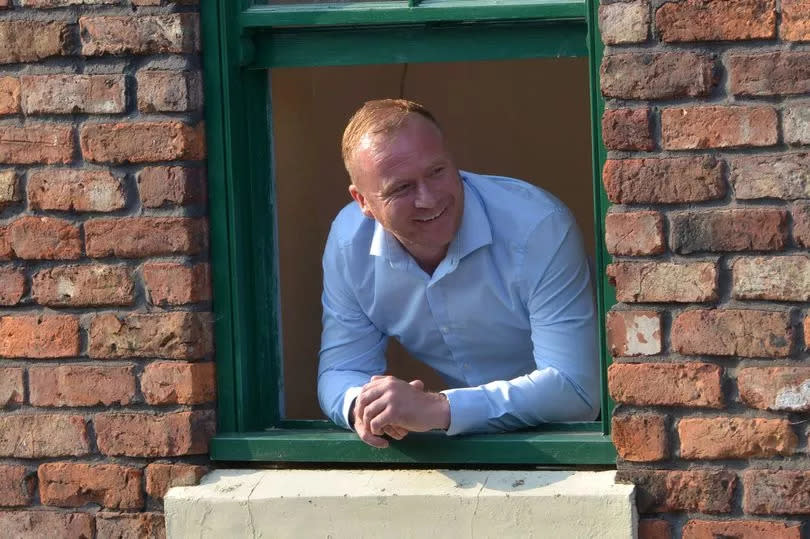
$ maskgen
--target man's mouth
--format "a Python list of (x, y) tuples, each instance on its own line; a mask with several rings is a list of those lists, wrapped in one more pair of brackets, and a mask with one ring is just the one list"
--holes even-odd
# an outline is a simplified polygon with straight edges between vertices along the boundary
[(434, 220), (442, 216), (445, 212), (447, 208), (446, 206), (445, 208), (444, 208), (434, 215), (422, 218), (416, 218), (415, 220), (419, 222), (429, 222)]

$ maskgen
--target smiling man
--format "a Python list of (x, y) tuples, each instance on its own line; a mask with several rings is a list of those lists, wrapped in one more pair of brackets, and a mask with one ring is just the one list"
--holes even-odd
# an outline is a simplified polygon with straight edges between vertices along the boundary
[[(519, 180), (458, 171), (436, 120), (423, 106), (407, 100), (379, 100), (366, 103), (351, 119), (343, 135), (343, 159), (351, 179), (349, 191), (354, 201), (342, 210), (333, 223), (324, 253), (323, 328), (317, 389), (322, 409), (336, 424), (354, 429), (362, 440), (375, 447), (388, 447), (389, 438), (400, 439), (409, 433), (443, 428), (449, 434), (514, 430), (546, 422), (592, 420), (598, 415), (598, 369), (594, 309), (589, 269), (580, 234), (569, 210), (551, 194)], [(389, 337), (397, 339), (415, 357), (435, 369), (452, 389), (437, 393), (427, 392), (420, 380), (407, 381), (383, 375), (386, 369), (385, 350)]]

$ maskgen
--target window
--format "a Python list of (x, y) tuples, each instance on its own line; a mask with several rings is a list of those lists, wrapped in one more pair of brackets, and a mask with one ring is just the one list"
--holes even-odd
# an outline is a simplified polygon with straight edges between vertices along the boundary
[[(580, 85), (590, 77), (591, 160), (594, 166), (587, 197), (593, 192), (593, 219), (580, 224), (586, 236), (593, 227), (594, 255), (600, 277), (597, 286), (601, 329), (612, 298), (603, 276), (608, 257), (602, 247), (602, 221), (606, 205), (597, 176), (605, 156), (597, 135), (602, 106), (595, 86), (601, 52), (595, 32), (588, 34), (586, 20), (594, 17), (595, 6), (581, 1), (445, 0), (317, 3), (273, 0), (256, 5), (246, 0), (207, 0), (202, 9), (204, 38), (212, 249), (219, 394), (218, 433), (210, 446), (213, 460), (240, 460), (464, 464), (613, 464), (616, 455), (609, 438), (610, 404), (603, 379), (601, 420), (593, 423), (549, 424), (528, 432), (450, 437), (437, 433), (412, 434), (385, 451), (375, 450), (325, 420), (312, 419), (305, 406), (297, 411), (290, 398), (295, 384), (290, 372), (296, 362), (315, 362), (317, 357), (288, 347), (285, 355), (283, 313), (291, 324), (293, 317), (281, 298), (294, 296), (288, 277), (296, 266), (285, 249), (285, 224), (296, 215), (284, 169), (295, 156), (295, 138), (285, 106), (285, 88), (295, 88), (295, 77), (306, 76), (332, 88), (355, 77), (376, 79), (381, 71), (418, 86), (418, 80), (460, 70), (484, 80), (494, 72), (544, 69), (550, 86), (568, 66), (581, 65)], [(320, 266), (309, 258), (300, 272), (320, 276)], [(339, 207), (349, 200), (324, 194), (328, 206)], [(608, 364), (604, 335), (600, 335), (603, 374)], [(520, 171), (478, 170), (521, 177)], [(320, 303), (302, 307), (319, 317)], [(319, 260), (322, 243), (309, 246)], [(316, 98), (306, 106), (328, 106)], [(588, 104), (583, 102), (583, 116), (588, 114)]]

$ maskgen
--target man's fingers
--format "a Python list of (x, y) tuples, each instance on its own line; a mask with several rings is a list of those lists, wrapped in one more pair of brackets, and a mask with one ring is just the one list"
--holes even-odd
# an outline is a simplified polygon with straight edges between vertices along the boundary
[(367, 425), (368, 424), (360, 423), (356, 425), (356, 430), (358, 435), (363, 442), (375, 448), (386, 448), (389, 446), (389, 442), (385, 439), (379, 436), (375, 436), (370, 430)]
[(384, 429), (394, 422), (394, 414), (389, 406), (387, 408), (377, 415), (371, 421), (366, 424), (373, 435), (380, 435), (384, 434)]
[(361, 418), (366, 425), (380, 413), (386, 408), (387, 404), (386, 400), (382, 398), (378, 398), (365, 406), (362, 413)]
[(424, 390), (424, 385), (423, 381), (417, 379), (410, 382), (409, 383), (411, 386), (420, 390)]
[(397, 440), (401, 440), (408, 434), (409, 430), (393, 425), (387, 425), (383, 430), (385, 434)]

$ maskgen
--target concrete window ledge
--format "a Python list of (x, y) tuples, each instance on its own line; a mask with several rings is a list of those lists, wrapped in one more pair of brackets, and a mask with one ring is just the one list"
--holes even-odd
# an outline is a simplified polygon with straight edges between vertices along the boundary
[(204, 477), (200, 486), (172, 488), (164, 499), (168, 537), (173, 539), (241, 537), (346, 538), (481, 537), (630, 538), (635, 536), (636, 518), (632, 485), (614, 484), (614, 472), (419, 470), (218, 470)]

